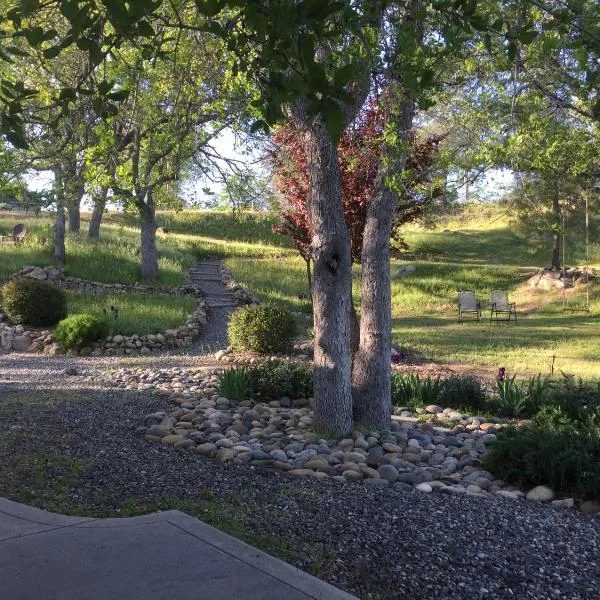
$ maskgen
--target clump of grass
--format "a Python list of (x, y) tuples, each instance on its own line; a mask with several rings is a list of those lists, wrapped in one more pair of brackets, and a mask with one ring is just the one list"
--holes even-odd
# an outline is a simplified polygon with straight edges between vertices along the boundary
[(103, 309), (109, 310), (111, 306), (118, 307), (118, 319), (109, 318), (110, 335), (156, 334), (182, 325), (188, 316), (196, 307), (196, 300), (189, 296), (171, 296), (147, 293), (120, 293), (111, 294), (68, 291), (67, 296), (68, 313), (88, 313), (103, 317)]
[(429, 376), (422, 380), (418, 374), (394, 372), (392, 375), (392, 403), (397, 406), (405, 406), (415, 408), (424, 406), (434, 404), (438, 401), (442, 387), (439, 377), (435, 379)]

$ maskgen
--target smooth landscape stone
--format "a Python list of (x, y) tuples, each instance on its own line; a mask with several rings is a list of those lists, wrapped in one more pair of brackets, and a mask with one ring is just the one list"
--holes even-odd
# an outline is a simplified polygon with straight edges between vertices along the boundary
[(565, 498), (563, 499), (554, 500), (550, 503), (554, 506), (566, 508), (572, 508), (575, 504), (575, 502), (573, 498)]
[(526, 499), (534, 501), (549, 501), (553, 500), (555, 495), (553, 490), (546, 486), (540, 486), (533, 487), (526, 495)]
[(397, 469), (392, 465), (388, 465), (384, 464), (379, 466), (377, 470), (379, 474), (380, 478), (391, 482), (395, 482), (399, 478), (399, 473)]
[(416, 485), (415, 484), (415, 489), (420, 492), (425, 493), (432, 493), (433, 489), (431, 485), (428, 483), (423, 482)]

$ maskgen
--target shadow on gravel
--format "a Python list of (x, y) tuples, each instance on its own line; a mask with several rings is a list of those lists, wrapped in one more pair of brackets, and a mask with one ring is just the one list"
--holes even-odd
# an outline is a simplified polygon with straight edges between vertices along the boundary
[(140, 427), (144, 414), (172, 408), (165, 399), (138, 392), (86, 387), (53, 390), (45, 395), (28, 390), (27, 385), (0, 384), (0, 496), (64, 514), (94, 516), (130, 516), (167, 509), (179, 509), (358, 596), (373, 599), (435, 599), (445, 600), (517, 598), (542, 599), (554, 598), (595, 599), (600, 578), (600, 519), (588, 520), (575, 512), (532, 503), (425, 494), (393, 488), (368, 488), (360, 484), (342, 485), (329, 481), (287, 479), (274, 469), (222, 464), (183, 451), (145, 442)]

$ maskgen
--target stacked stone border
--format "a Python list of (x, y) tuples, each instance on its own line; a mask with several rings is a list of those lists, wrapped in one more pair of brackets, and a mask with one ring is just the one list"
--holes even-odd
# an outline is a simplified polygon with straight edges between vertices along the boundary
[[(66, 275), (62, 269), (54, 266), (41, 267), (27, 266), (1, 281), (0, 285), (17, 277), (25, 277), (52, 282), (56, 286), (64, 289), (95, 292), (125, 293), (129, 292), (158, 294), (168, 296), (190, 295), (196, 298), (197, 306), (182, 326), (158, 334), (125, 336), (117, 335), (107, 337), (74, 353), (84, 356), (114, 356), (149, 355), (156, 351), (188, 348), (199, 337), (203, 327), (207, 325), (207, 309), (201, 288), (190, 284), (180, 287), (168, 288), (136, 283), (132, 285), (122, 284), (112, 284), (90, 281)], [(56, 341), (51, 331), (29, 328), (22, 325), (13, 326), (7, 323), (0, 323), (0, 349), (7, 351), (41, 353), (49, 355), (57, 355), (62, 353), (62, 348)]]
[(244, 286), (236, 282), (233, 278), (231, 271), (224, 266), (221, 266), (221, 279), (223, 283), (228, 289), (232, 291), (238, 305), (260, 304), (261, 300), (250, 292), (250, 290)]

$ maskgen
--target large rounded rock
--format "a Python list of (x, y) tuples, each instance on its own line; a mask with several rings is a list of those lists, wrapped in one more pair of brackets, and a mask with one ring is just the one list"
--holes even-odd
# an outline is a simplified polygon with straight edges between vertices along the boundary
[(546, 486), (540, 486), (535, 487), (529, 491), (526, 495), (526, 499), (534, 501), (549, 501), (553, 500), (555, 495), (553, 490)]
[(385, 464), (378, 467), (378, 471), (380, 478), (381, 478), (390, 482), (394, 482), (399, 478), (399, 473), (397, 469), (392, 465), (385, 465)]

